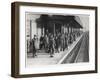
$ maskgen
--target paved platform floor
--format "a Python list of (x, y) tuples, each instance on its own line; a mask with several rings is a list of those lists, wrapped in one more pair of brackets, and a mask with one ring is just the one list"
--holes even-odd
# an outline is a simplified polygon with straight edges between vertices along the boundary
[(59, 53), (54, 53), (54, 57), (50, 57), (49, 53), (37, 53), (37, 55), (34, 59), (32, 56), (32, 53), (29, 53), (28, 56), (26, 60), (26, 67), (31, 67), (37, 65), (46, 65), (57, 64), (62, 60), (65, 55), (70, 53), (70, 52), (73, 48), (78, 42), (81, 38), (82, 36), (82, 35), (76, 39), (77, 40), (72, 43), (74, 44), (71, 44), (68, 48), (67, 50), (66, 48), (66, 50)]

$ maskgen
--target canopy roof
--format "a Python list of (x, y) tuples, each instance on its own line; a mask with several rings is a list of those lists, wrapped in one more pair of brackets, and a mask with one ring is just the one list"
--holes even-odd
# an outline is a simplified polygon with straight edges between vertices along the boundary
[(50, 22), (62, 24), (69, 24), (69, 27), (78, 28), (84, 28), (75, 20), (75, 16), (69, 15), (41, 15), (40, 18), (39, 17), (36, 21), (41, 24), (45, 25), (49, 24), (47, 23)]
[(84, 28), (74, 19), (69, 23), (70, 27), (75, 28)]

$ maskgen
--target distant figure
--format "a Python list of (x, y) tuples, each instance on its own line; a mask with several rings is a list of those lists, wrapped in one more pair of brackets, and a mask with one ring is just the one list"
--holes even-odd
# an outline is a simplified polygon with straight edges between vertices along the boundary
[(44, 48), (45, 46), (44, 41), (44, 37), (45, 36), (41, 35), (40, 40), (40, 49)]
[(76, 41), (76, 36), (74, 31), (73, 36), (73, 40)]
[(68, 49), (68, 34), (65, 34), (65, 48)]
[(69, 37), (68, 35), (69, 39), (69, 44), (72, 44), (73, 42), (73, 37), (72, 33), (69, 33)]
[(49, 33), (48, 30), (46, 30), (45, 35), (47, 35), (48, 37)]

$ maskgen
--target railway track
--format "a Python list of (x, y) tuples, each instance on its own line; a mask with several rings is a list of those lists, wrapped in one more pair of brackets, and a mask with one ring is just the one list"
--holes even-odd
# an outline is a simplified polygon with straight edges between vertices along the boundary
[(84, 62), (88, 62), (89, 60), (89, 33), (87, 32), (85, 32), (80, 40), (73, 49), (64, 60), (62, 63), (62, 64), (67, 63), (73, 63)]
[(77, 56), (75, 60), (76, 63), (81, 62), (89, 62), (89, 37), (88, 33), (89, 32), (85, 33), (81, 46)]

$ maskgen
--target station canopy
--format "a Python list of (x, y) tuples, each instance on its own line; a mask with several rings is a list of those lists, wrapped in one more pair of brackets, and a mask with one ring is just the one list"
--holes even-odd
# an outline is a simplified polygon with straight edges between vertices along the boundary
[(79, 23), (74, 19), (70, 22), (69, 26), (70, 24), (70, 27), (75, 28), (84, 28), (79, 24), (81, 23)]
[(49, 22), (57, 24), (65, 25), (69, 24), (69, 27), (76, 28), (83, 28), (81, 24), (80, 26), (80, 22), (79, 24), (75, 19), (75, 16), (69, 15), (44, 15), (46, 14), (42, 15), (41, 14), (40, 18), (37, 19), (36, 22), (41, 23), (39, 24), (46, 26), (44, 27), (49, 27), (48, 24)]

